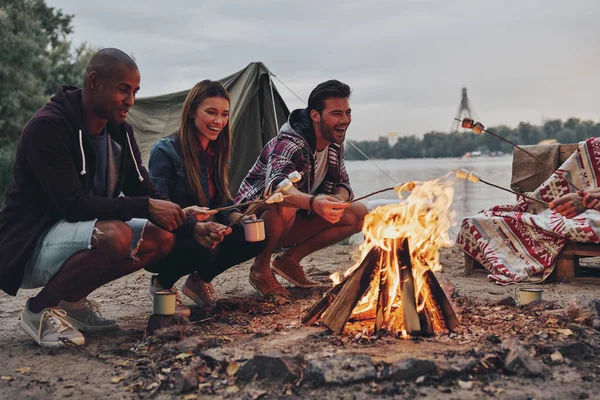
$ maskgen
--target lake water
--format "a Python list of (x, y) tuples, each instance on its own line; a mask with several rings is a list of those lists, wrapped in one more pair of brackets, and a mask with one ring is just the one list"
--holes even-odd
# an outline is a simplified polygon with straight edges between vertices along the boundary
[[(506, 188), (510, 188), (510, 184), (512, 165), (512, 155), (498, 157), (481, 157), (466, 159), (422, 159), (400, 160), (374, 160), (380, 168), (393, 178), (397, 182), (405, 182), (413, 180), (424, 181), (438, 178), (455, 169), (462, 168), (479, 173), (484, 180)], [(481, 210), (499, 204), (514, 204), (516, 200), (514, 195), (481, 183), (472, 183), (465, 180), (457, 180), (454, 189), (454, 199), (452, 207), (456, 214), (457, 226), (451, 230), (456, 233), (463, 218), (475, 214)], [(351, 185), (357, 197), (381, 189), (394, 185), (377, 167), (368, 161), (346, 161), (346, 167), (350, 177)], [(391, 191), (370, 197), (369, 199), (397, 199), (395, 192)]]

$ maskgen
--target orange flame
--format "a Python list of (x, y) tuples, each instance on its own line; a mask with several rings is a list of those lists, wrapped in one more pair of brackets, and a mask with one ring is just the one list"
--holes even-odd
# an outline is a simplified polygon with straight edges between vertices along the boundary
[[(394, 314), (393, 310), (398, 310), (401, 314), (401, 285), (399, 273), (397, 251), (405, 237), (408, 241), (415, 283), (415, 292), (417, 296), (417, 311), (423, 310), (428, 294), (421, 292), (424, 281), (421, 275), (428, 269), (435, 272), (443, 269), (440, 263), (439, 248), (452, 245), (447, 231), (454, 225), (455, 212), (450, 209), (454, 193), (451, 181), (439, 179), (423, 182), (416, 182), (414, 189), (405, 200), (399, 192), (400, 203), (378, 207), (370, 212), (365, 218), (363, 226), (364, 242), (359, 248), (359, 261), (345, 272), (344, 276), (349, 275), (360, 265), (360, 261), (367, 255), (372, 248), (377, 247), (383, 250), (379, 264), (380, 272), (374, 280), (366, 294), (359, 302), (353, 311), (352, 318), (358, 315), (376, 315), (380, 287), (387, 289), (387, 298), (391, 299), (383, 311), (385, 324), (389, 330), (393, 329), (397, 332), (402, 332), (402, 318)], [(336, 273), (330, 276), (336, 286), (341, 280), (340, 275)], [(380, 286), (380, 282), (386, 283)]]

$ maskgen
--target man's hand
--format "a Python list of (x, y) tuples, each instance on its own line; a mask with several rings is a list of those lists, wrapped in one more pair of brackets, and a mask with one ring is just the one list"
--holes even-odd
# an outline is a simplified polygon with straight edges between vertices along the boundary
[(149, 220), (156, 225), (168, 231), (172, 232), (181, 226), (186, 217), (186, 216), (180, 206), (169, 201), (150, 198), (149, 201)]
[(194, 206), (190, 206), (183, 209), (183, 210), (186, 215), (190, 215), (200, 222), (204, 221), (210, 218), (210, 216), (215, 214), (218, 212), (205, 207)]
[(225, 236), (231, 233), (232, 229), (220, 224), (213, 222), (197, 222), (194, 228), (194, 240), (202, 246), (208, 249), (214, 249), (218, 244), (224, 240)]
[(342, 201), (335, 197), (327, 195), (319, 195), (314, 199), (313, 204), (313, 211), (327, 221), (333, 224), (337, 223), (341, 218), (346, 208), (350, 207), (350, 204)]
[(549, 205), (550, 208), (563, 216), (567, 218), (572, 218), (584, 212), (587, 209), (584, 205), (584, 201), (580, 195), (576, 193), (569, 193), (556, 200), (552, 201)]

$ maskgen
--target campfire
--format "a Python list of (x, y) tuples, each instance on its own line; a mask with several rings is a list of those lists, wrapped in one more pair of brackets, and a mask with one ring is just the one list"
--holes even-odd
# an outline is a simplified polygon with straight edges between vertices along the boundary
[(434, 180), (416, 184), (410, 195), (398, 204), (382, 206), (375, 209), (366, 216), (363, 227), (364, 242), (360, 247), (360, 260), (343, 274), (334, 273), (331, 277), (335, 285), (303, 318), (303, 323), (312, 324), (318, 321), (336, 333), (341, 333), (348, 321), (359, 321), (370, 325), (375, 334), (383, 330), (403, 337), (429, 335), (448, 332), (458, 326), (458, 320), (451, 304), (433, 273), (441, 270), (439, 255), (440, 247), (452, 245), (447, 233), (453, 222), (454, 214), (450, 209), (453, 197), (453, 190), (450, 182), (442, 180)]

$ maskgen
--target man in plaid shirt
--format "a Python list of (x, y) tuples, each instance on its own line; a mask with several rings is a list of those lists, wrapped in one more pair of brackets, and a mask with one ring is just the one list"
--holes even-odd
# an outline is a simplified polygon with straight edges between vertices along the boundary
[[(346, 131), (351, 121), (351, 112), (349, 101), (351, 91), (349, 86), (336, 80), (329, 80), (318, 85), (310, 94), (307, 108), (294, 110), (275, 138), (268, 143), (241, 185), (236, 198), (236, 203), (250, 201), (273, 191), (275, 187), (293, 171), (301, 172), (303, 179), (287, 192), (283, 203), (263, 206), (259, 213), (264, 220), (268, 243), (264, 252), (257, 256), (251, 268), (249, 278), (250, 282), (262, 296), (289, 300), (293, 297), (275, 278), (273, 271), (297, 287), (307, 288), (320, 285), (307, 277), (300, 263), (303, 258), (312, 253), (342, 240), (361, 230), (364, 217), (368, 212), (366, 206), (360, 202), (348, 203), (353, 196), (343, 158), (343, 147)], [(280, 247), (290, 247), (275, 258), (271, 267), (271, 256), (274, 249)]]

